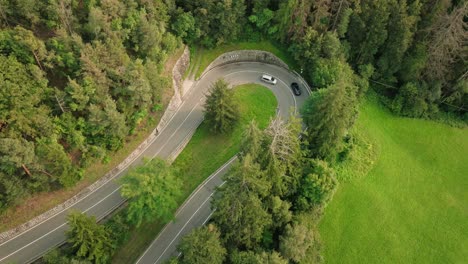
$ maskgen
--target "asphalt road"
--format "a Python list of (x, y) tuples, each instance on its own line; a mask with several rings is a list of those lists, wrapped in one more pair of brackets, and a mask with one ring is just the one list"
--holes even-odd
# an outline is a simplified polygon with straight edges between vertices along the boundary
[[(237, 160), (233, 157), (199, 186), (178, 210), (175, 221), (169, 223), (152, 243), (138, 260), (136, 264), (151, 264), (162, 263), (171, 257), (179, 255), (176, 248), (182, 237), (188, 233), (194, 228), (204, 225), (208, 221), (212, 214), (210, 203), (213, 194), (216, 187), (224, 184), (222, 177), (229, 169), (231, 165)], [(253, 64), (245, 64), (229, 65), (210, 73), (204, 77), (213, 80), (223, 75), (228, 82), (233, 84), (252, 83), (260, 83), (271, 89), (277, 98), (279, 109), (278, 114), (287, 119), (291, 110), (297, 109), (302, 105), (309, 94), (304, 87), (304, 85), (300, 85), (302, 89), (302, 95), (298, 97), (293, 95), (289, 86), (293, 82), (301, 83), (296, 76), (281, 68), (257, 63)], [(263, 83), (259, 79), (262, 73), (268, 73), (278, 78), (278, 85), (271, 85)]]
[[(209, 86), (220, 77), (224, 77), (227, 81), (233, 84), (249, 83), (253, 82), (260, 83), (260, 77), (262, 73), (268, 73), (278, 78), (278, 84), (274, 86), (266, 84), (273, 91), (279, 103), (279, 114), (287, 116), (291, 107), (298, 107), (305, 101), (307, 94), (302, 84), (303, 95), (295, 98), (288, 85), (294, 81), (300, 83), (296, 76), (277, 66), (259, 63), (238, 63), (215, 68), (202, 77), (186, 95), (184, 101), (167, 125), (147, 148), (129, 166), (139, 165), (144, 157), (152, 158), (156, 156), (163, 158), (168, 158), (177, 149), (181, 142), (195, 130), (203, 117), (203, 102)], [(126, 173), (127, 168), (114, 178), (67, 209), (59, 212), (52, 217), (24, 232), (0, 244), (0, 263), (28, 263), (34, 261), (51, 249), (65, 242), (65, 231), (67, 230), (66, 217), (70, 210), (78, 210), (93, 215), (101, 219), (124, 202), (119, 191), (120, 187), (115, 180)], [(169, 232), (169, 225), (159, 236), (139, 261), (139, 263), (153, 263), (167, 259), (175, 250), (175, 246), (182, 235), (186, 233), (193, 227), (203, 224), (210, 215), (209, 199), (214, 186), (222, 184), (219, 177), (227, 170), (226, 166), (194, 194), (184, 206), (179, 209), (176, 221), (172, 225), (183, 224), (175, 233)]]

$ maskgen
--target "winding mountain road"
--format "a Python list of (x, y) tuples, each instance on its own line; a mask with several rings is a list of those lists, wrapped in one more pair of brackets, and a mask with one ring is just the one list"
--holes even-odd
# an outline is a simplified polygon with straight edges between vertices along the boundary
[[(180, 242), (181, 238), (193, 229), (206, 223), (212, 215), (210, 201), (216, 187), (224, 184), (222, 177), (229, 169), (231, 165), (237, 158), (233, 157), (199, 186), (179, 209), (176, 214), (176, 220), (166, 225), (166, 226), (138, 260), (136, 264), (151, 264), (162, 263), (173, 256), (177, 256), (176, 246)], [(294, 96), (289, 85), (293, 82), (301, 83), (302, 82), (297, 76), (282, 68), (270, 65), (257, 63), (243, 63), (239, 64), (225, 66), (214, 71), (205, 76), (204, 79), (208, 77), (212, 81), (220, 77), (224, 77), (228, 82), (234, 85), (246, 83), (259, 83), (269, 88), (274, 94), (278, 102), (278, 114), (287, 119), (289, 115), (291, 108), (297, 109), (302, 105), (309, 95), (310, 91), (305, 89), (304, 83), (301, 85), (302, 89), (302, 96)], [(279, 79), (277, 85), (272, 85), (266, 84), (260, 81), (260, 76), (264, 73), (268, 73)]]
[[(198, 126), (203, 118), (203, 104), (209, 86), (221, 76), (233, 85), (248, 83), (261, 83), (272, 90), (278, 101), (278, 114), (287, 117), (291, 107), (297, 108), (303, 104), (308, 95), (303, 83), (296, 75), (283, 68), (269, 64), (246, 62), (216, 67), (205, 74), (190, 90), (184, 97), (184, 101), (167, 124), (142, 153), (131, 163), (129, 167), (140, 164), (145, 157), (152, 158), (156, 156), (163, 158), (171, 157), (179, 150), (179, 146), (189, 137)], [(78, 201), (71, 207), (59, 212), (52, 217), (16, 236), (0, 244), (0, 263), (29, 263), (37, 259), (51, 249), (65, 242), (65, 233), (67, 229), (66, 218), (70, 210), (78, 210), (94, 216), (100, 220), (123, 203), (124, 199), (120, 195), (120, 187), (116, 180), (128, 171), (128, 166), (113, 179)], [(221, 176), (226, 172), (233, 159), (209, 178), (195, 191), (178, 211), (175, 221), (167, 225), (157, 238), (138, 261), (138, 263), (160, 263), (176, 253), (175, 248), (180, 238), (194, 227), (204, 224), (211, 215), (209, 202), (215, 187), (222, 184)], [(262, 73), (268, 73), (278, 78), (278, 84), (273, 86), (259, 82)], [(301, 96), (294, 96), (289, 86), (293, 82), (297, 82), (301, 85), (303, 93)]]

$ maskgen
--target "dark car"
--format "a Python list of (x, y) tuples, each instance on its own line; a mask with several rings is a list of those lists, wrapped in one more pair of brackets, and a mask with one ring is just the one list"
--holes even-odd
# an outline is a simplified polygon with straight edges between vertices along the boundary
[(293, 82), (291, 85), (291, 87), (293, 91), (293, 92), (296, 96), (300, 96), (301, 94), (301, 90), (298, 84), (298, 83)]

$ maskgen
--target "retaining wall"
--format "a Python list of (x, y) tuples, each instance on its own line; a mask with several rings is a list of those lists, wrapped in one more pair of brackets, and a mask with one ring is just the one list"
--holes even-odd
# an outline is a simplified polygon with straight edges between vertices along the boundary
[(72, 206), (79, 201), (87, 196), (94, 191), (113, 179), (123, 170), (129, 166), (154, 140), (157, 135), (175, 113), (182, 101), (182, 95), (180, 91), (182, 90), (182, 77), (189, 64), (190, 54), (188, 47), (185, 47), (184, 52), (178, 60), (175, 65), (172, 72), (172, 78), (174, 91), (174, 95), (171, 99), (157, 127), (150, 136), (143, 141), (125, 160), (98, 180), (84, 189), (74, 196), (63, 203), (58, 205), (42, 214), (15, 228), (4, 232), (0, 234), (0, 243), (1, 243), (37, 225), (51, 217)]

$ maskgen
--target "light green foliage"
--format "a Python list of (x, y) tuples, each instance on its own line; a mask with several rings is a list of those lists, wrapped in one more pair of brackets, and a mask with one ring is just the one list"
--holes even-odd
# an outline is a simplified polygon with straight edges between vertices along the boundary
[(74, 258), (67, 256), (62, 252), (58, 249), (53, 249), (43, 256), (41, 260), (46, 264), (58, 264), (56, 263), (65, 264), (90, 264), (93, 262), (86, 260), (82, 260)]
[(132, 223), (138, 226), (143, 222), (153, 221), (158, 219), (166, 222), (173, 219), (174, 211), (178, 205), (177, 200), (180, 194), (181, 182), (174, 174), (174, 172), (165, 161), (156, 158), (145, 162), (145, 164), (137, 167), (129, 172), (121, 181), (122, 186), (121, 191), (122, 196), (129, 200), (127, 215), (127, 220)]
[(207, 97), (204, 107), (205, 119), (208, 124), (211, 128), (214, 133), (226, 133), (231, 132), (235, 124), (239, 118), (238, 102), (235, 101), (232, 90), (228, 89), (228, 84), (222, 79), (220, 79), (214, 83), (210, 89), (210, 93)]
[(72, 211), (67, 217), (69, 228), (67, 232), (67, 241), (71, 244), (72, 248), (75, 252), (76, 256), (93, 262), (94, 263), (107, 263), (110, 254), (112, 250), (112, 244), (109, 233), (104, 226), (97, 223), (95, 216), (88, 216), (80, 212)]
[(43, 61), (48, 57), (48, 53), (45, 47), (44, 42), (34, 36), (30, 30), (27, 30), (20, 26), (18, 26), (10, 30), (4, 30), (0, 31), (0, 50), (3, 56), (11, 56), (15, 57), (18, 61), (24, 64), (35, 64), (40, 67), (42, 67)]
[(266, 204), (269, 209), (273, 219), (272, 224), (274, 228), (281, 228), (291, 221), (293, 213), (290, 210), (291, 206), (290, 202), (286, 200), (282, 200), (280, 197), (276, 196), (268, 196)]
[[(376, 99), (370, 99), (361, 106), (361, 113), (356, 124), (356, 130), (365, 133), (379, 150), (372, 168), (366, 176), (342, 183), (326, 209), (323, 219), (320, 224), (320, 231), (324, 246), (324, 258), (329, 263), (342, 263), (345, 258), (348, 263), (393, 263), (397, 260), (403, 263), (439, 263), (444, 262), (457, 263), (464, 262), (468, 253), (466, 246), (468, 242), (465, 232), (468, 227), (466, 219), (467, 205), (467, 196), (465, 184), (468, 167), (466, 160), (468, 145), (467, 130), (452, 127), (432, 121), (417, 119), (397, 117), (384, 108)], [(354, 250), (349, 250), (349, 245), (343, 241), (353, 241)], [(419, 250), (407, 250), (415, 247)]]
[[(36, 148), (35, 150), (38, 157), (38, 161), (42, 168), (39, 172), (50, 177), (47, 178), (48, 183), (59, 182), (61, 186), (70, 187), (74, 185), (77, 181), (81, 179), (81, 172), (74, 167), (71, 162), (62, 145), (59, 144), (55, 138), (51, 137), (50, 138), (44, 137), (37, 140)], [(47, 185), (43, 186), (38, 186), (38, 188), (47, 190)]]
[(173, 16), (175, 20), (171, 24), (171, 28), (176, 34), (179, 37), (185, 42), (183, 43), (191, 44), (200, 37), (201, 33), (199, 28), (196, 27), (195, 20), (191, 12), (183, 12), (183, 10), (179, 8), (177, 11), (176, 15)]
[(314, 235), (311, 229), (306, 226), (299, 223), (294, 223), (292, 226), (287, 224), (284, 235), (280, 239), (280, 246), (279, 246), (281, 254), (286, 258), (296, 262), (300, 262), (306, 255), (308, 249), (313, 246), (314, 239)]
[(5, 57), (0, 55), (0, 72), (3, 72), (0, 76), (0, 83), (2, 83), (0, 90), (0, 119), (3, 125), (8, 127), (0, 132), (4, 135), (14, 135), (18, 137), (21, 135), (33, 138), (39, 137), (45, 134), (52, 135), (51, 123), (48, 118), (49, 108), (42, 103), (45, 97), (50, 90), (47, 86), (47, 81), (37, 67), (33, 65), (25, 65), (21, 64), (13, 57)]
[(92, 104), (89, 107), (89, 116), (87, 130), (92, 136), (93, 140), (96, 145), (104, 146), (112, 150), (117, 150), (122, 146), (123, 142), (122, 142), (128, 131), (128, 129), (125, 123), (125, 117), (116, 108), (114, 100), (108, 97), (104, 99), (103, 106)]
[(321, 206), (326, 204), (332, 197), (338, 183), (333, 169), (329, 167), (325, 161), (319, 160), (311, 160), (305, 169), (305, 174), (301, 180), (301, 182), (298, 193), (297, 204), (298, 209), (303, 210), (307, 210), (314, 206)]
[(184, 237), (178, 246), (178, 251), (182, 254), (178, 263), (184, 264), (201, 263), (208, 263), (219, 264), (223, 263), (227, 253), (220, 240), (220, 233), (215, 225), (209, 224), (210, 225), (194, 229), (189, 234)]
[(339, 23), (337, 25), (337, 33), (340, 38), (346, 37), (345, 36), (346, 32), (347, 33), (350, 21), (351, 15), (353, 12), (353, 10), (349, 7), (344, 9), (341, 15)]
[(318, 88), (325, 88), (334, 83), (337, 82), (340, 75), (344, 68), (343, 62), (336, 58), (332, 59), (326, 59), (320, 58), (315, 61), (315, 67), (309, 68), (307, 69), (310, 74), (310, 78), (313, 85)]
[(277, 252), (275, 251), (272, 252), (263, 252), (258, 255), (257, 256), (257, 263), (274, 264), (286, 264), (289, 262)]
[(265, 9), (259, 10), (258, 9), (257, 13), (252, 15), (248, 18), (251, 23), (255, 24), (256, 27), (263, 32), (269, 35), (273, 35), (273, 34), (277, 33), (278, 29), (277, 26), (272, 25), (273, 18), (275, 13), (271, 10), (267, 8), (263, 8)]

